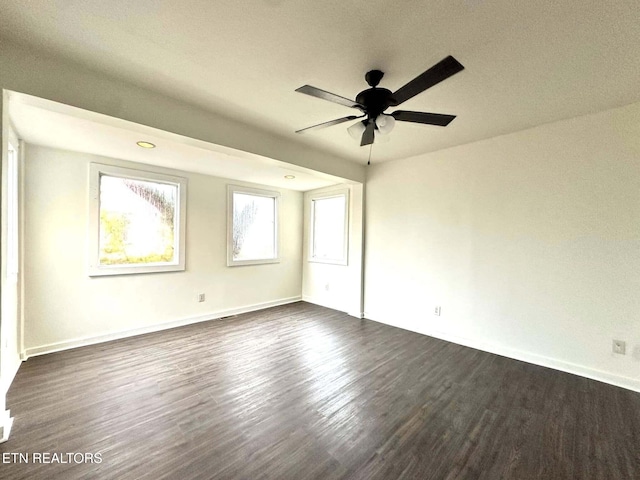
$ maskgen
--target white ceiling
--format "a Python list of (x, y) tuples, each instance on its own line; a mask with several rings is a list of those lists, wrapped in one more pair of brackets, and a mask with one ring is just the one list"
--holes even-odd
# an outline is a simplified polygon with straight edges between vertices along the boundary
[(415, 155), (527, 128), (536, 125), (640, 101), (638, 86), (640, 27), (638, 0), (515, 1), (511, 0), (394, 0), (289, 0), (235, 1), (183, 0), (176, 2), (152, 0), (2, 0), (2, 35), (131, 82), (316, 147), (344, 158), (366, 163), (369, 148), (361, 147), (345, 133), (348, 123), (305, 135), (295, 135), (294, 130), (358, 112), (293, 91), (305, 83), (351, 98), (366, 87), (363, 73), (375, 67), (387, 72), (380, 85), (393, 91), (451, 53), (467, 69), (401, 105), (403, 109), (452, 114), (459, 116), (446, 128), (405, 123), (396, 124), (390, 143), (373, 145), (373, 162)]
[[(20, 137), (27, 143), (98, 155), (176, 169), (300, 191), (305, 191), (341, 183), (343, 179), (279, 161), (201, 141), (43, 99), (10, 91), (9, 116)], [(137, 146), (137, 141), (147, 141), (155, 144), (157, 148), (147, 149)], [(294, 179), (284, 178), (293, 175)]]

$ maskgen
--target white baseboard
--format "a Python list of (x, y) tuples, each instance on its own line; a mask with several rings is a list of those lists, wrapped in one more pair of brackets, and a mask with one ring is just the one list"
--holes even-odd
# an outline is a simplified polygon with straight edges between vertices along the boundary
[(306, 295), (302, 295), (302, 301), (303, 301), (328, 308), (345, 313), (348, 313), (344, 308), (329, 301), (326, 301), (312, 296)]
[(360, 319), (364, 318), (364, 312), (346, 310), (330, 302), (320, 300), (315, 297), (307, 295), (303, 295), (302, 298), (303, 301), (321, 306), (342, 312), (346, 313), (350, 316)]
[(9, 438), (14, 419), (10, 416), (10, 410), (2, 410), (6, 404), (6, 396), (7, 392), (10, 387), (21, 364), (22, 363), (20, 357), (16, 354), (11, 360), (10, 364), (4, 370), (4, 375), (1, 379), (0, 388), (0, 405), (2, 406), (0, 409), (0, 443), (6, 442)]
[(79, 338), (28, 348), (25, 351), (21, 356), (25, 360), (33, 356), (41, 355), (105, 342), (178, 327), (250, 312), (272, 307), (296, 302), (301, 300), (301, 296), (297, 296), (261, 303), (213, 312), (198, 316), (185, 318), (153, 325), (92, 336)]
[(14, 419), (10, 415), (10, 410), (6, 410), (0, 413), (0, 443), (6, 442), (9, 438)]
[(425, 333), (410, 329), (400, 324), (383, 320), (378, 316), (365, 312), (365, 318), (381, 323), (458, 344), (464, 346), (525, 362), (557, 370), (595, 380), (630, 390), (640, 392), (640, 379), (622, 376), (561, 360), (537, 354), (473, 339), (451, 335), (439, 332), (433, 332)]

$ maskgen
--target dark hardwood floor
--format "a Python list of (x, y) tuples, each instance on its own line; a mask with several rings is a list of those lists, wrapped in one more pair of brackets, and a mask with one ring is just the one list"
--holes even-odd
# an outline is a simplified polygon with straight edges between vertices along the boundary
[[(27, 453), (29, 463), (0, 463), (0, 478), (5, 479), (318, 479), (595, 479), (640, 479), (640, 394), (586, 379), (489, 354), (304, 303), (296, 303), (263, 311), (33, 358), (22, 365), (7, 397), (15, 421), (10, 441), (0, 445), (0, 453)], [(33, 463), (34, 453), (62, 454), (70, 463)], [(76, 463), (67, 453), (101, 453), (101, 463)]]

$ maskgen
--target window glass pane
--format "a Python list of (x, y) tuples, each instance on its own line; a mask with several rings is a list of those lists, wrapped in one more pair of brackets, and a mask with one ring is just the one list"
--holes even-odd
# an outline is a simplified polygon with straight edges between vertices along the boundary
[(276, 236), (275, 232), (276, 226), (276, 198), (233, 192), (233, 230), (232, 235), (233, 261), (239, 261), (272, 259), (276, 258)]
[(175, 226), (176, 206), (176, 199), (178, 195), (178, 185), (169, 184), (100, 175), (100, 213), (99, 258), (100, 265), (115, 265), (161, 263), (176, 262), (176, 230)]
[(336, 197), (313, 200), (313, 257), (319, 259), (340, 261), (344, 260), (345, 248), (345, 207), (346, 197), (342, 195)]

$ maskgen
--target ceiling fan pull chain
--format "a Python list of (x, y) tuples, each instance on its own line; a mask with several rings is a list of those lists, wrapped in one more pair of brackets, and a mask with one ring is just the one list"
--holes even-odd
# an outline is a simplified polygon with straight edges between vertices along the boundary
[(370, 144), (370, 149), (369, 154), (368, 161), (367, 165), (369, 166), (371, 164), (370, 159), (371, 161), (371, 157), (372, 151), (373, 143)]

